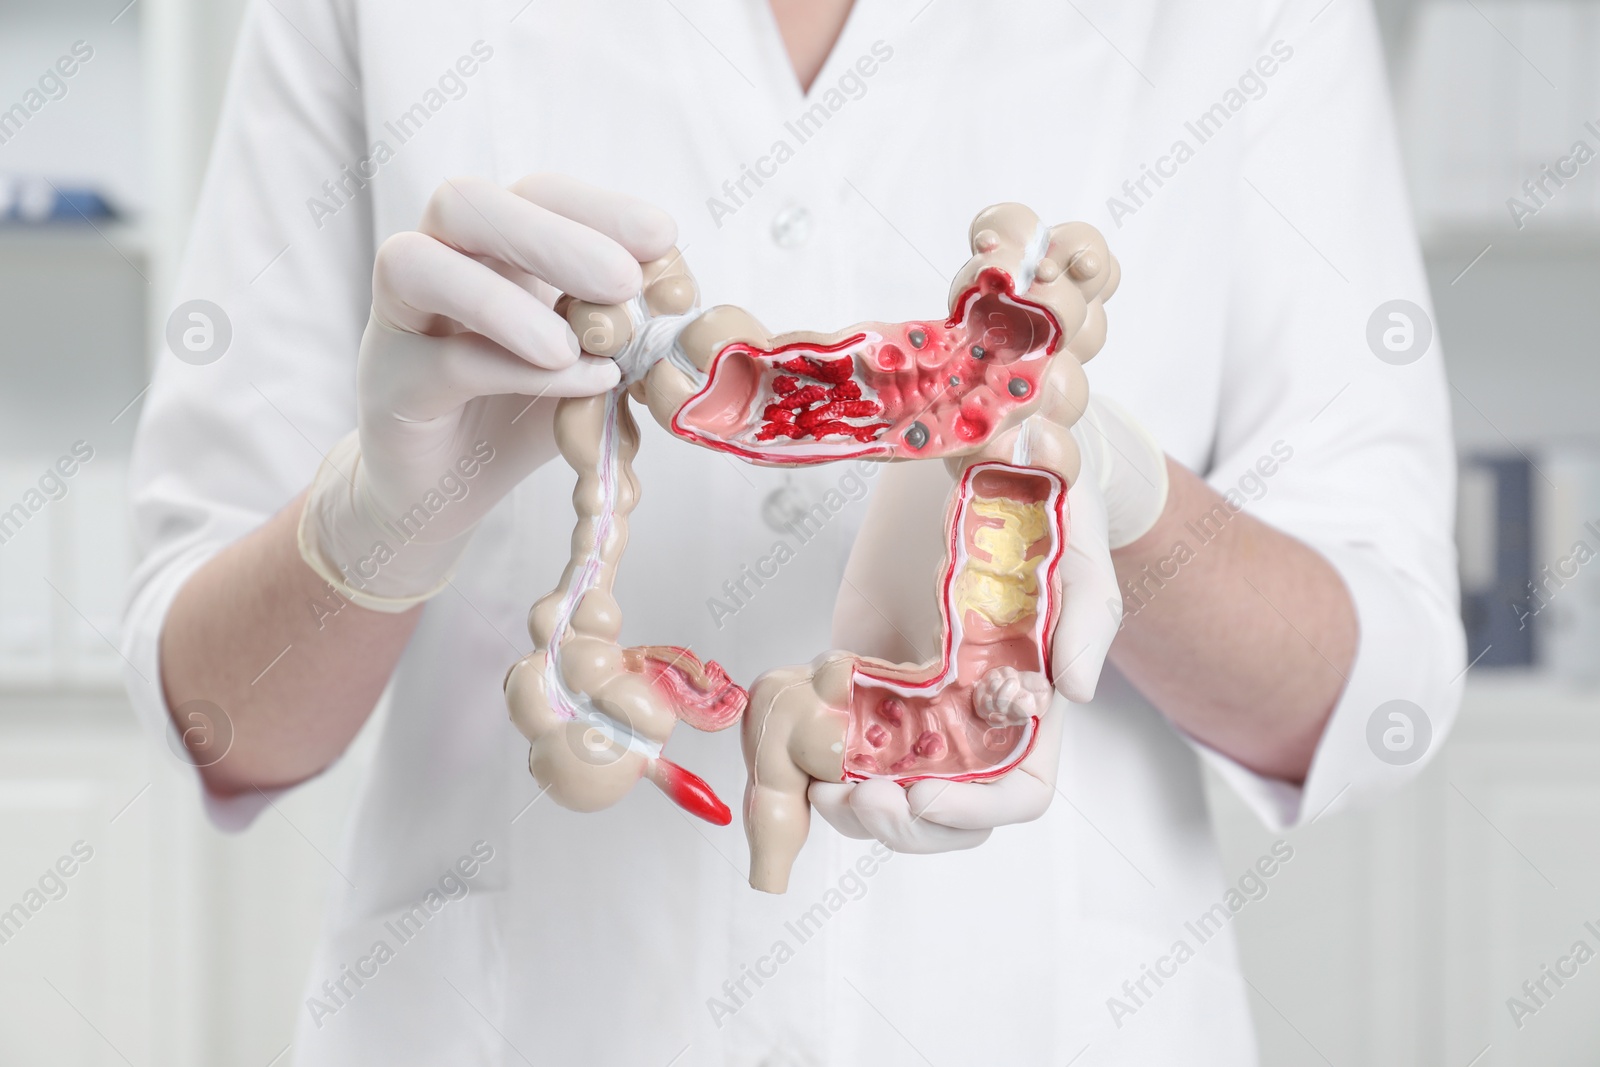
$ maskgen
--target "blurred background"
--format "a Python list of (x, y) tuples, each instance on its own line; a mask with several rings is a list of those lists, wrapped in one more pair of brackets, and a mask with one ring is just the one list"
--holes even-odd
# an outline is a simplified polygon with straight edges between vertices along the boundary
[[(1461, 463), (1460, 550), (1471, 667), (1462, 720), (1418, 785), (1368, 813), (1313, 823), (1289, 836), (1296, 857), (1237, 921), (1265, 1065), (1554, 1066), (1600, 1063), (1600, 961), (1585, 966), (1517, 1022), (1506, 1004), (1582, 939), (1600, 946), (1600, 569), (1600, 358), (1600, 160), (1600, 4), (1571, 0), (1378, 2), (1415, 205), (1452, 384)], [(0, 896), (8, 905), (61, 860), (61, 842), (83, 841), (60, 894), (0, 944), (0, 1064), (97, 1065), (119, 1063), (261, 1067), (284, 1061), (345, 813), (364, 758), (363, 742), (329, 775), (283, 799), (243, 838), (209, 830), (176, 763), (138, 734), (121, 692), (116, 636), (120, 591), (129, 564), (123, 480), (147, 360), (209, 147), (241, 0), (0, 0), (0, 102), (18, 99), (74, 40), (94, 51), (23, 137), (0, 121), (0, 381), (0, 502), (16, 501), (75, 446), (92, 450), (65, 496), (0, 536)], [(1230, 878), (1244, 872), (1273, 840), (1223, 789), (1214, 789), (1213, 812)]]

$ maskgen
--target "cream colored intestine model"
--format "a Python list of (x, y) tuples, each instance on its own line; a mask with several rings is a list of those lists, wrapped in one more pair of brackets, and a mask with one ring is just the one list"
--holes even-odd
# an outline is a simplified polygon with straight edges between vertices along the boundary
[[(534, 604), (527, 623), (537, 651), (512, 666), (504, 685), (513, 721), (531, 742), (530, 771), (559, 804), (577, 811), (595, 811), (617, 802), (644, 776), (686, 808), (711, 821), (726, 825), (732, 816), (701, 779), (664, 758), (660, 752), (679, 718), (704, 731), (730, 727), (746, 709), (747, 694), (713, 663), (703, 664), (687, 650), (669, 646), (619, 647), (622, 613), (611, 592), (627, 538), (627, 520), (639, 498), (639, 484), (631, 465), (640, 443), (625, 387), (601, 396), (562, 399), (556, 409), (555, 434), (562, 455), (579, 475), (572, 499), (578, 520), (572, 535), (572, 555), (557, 588)], [(661, 316), (686, 306), (672, 299), (670, 285), (648, 288), (645, 311)], [(592, 325), (587, 344), (605, 348), (599, 337)], [(581, 307), (568, 313), (574, 317), (588, 314)]]
[[(530, 770), (558, 803), (583, 812), (609, 806), (646, 777), (695, 814), (725, 824), (730, 814), (703, 781), (660, 755), (677, 719), (713, 731), (740, 721), (749, 779), (743, 804), (754, 888), (780, 893), (809, 828), (808, 784), (886, 777), (905, 785), (928, 777), (985, 781), (1008, 773), (1030, 752), (1051, 696), (1051, 638), (1062, 592), (1055, 572), (1067, 539), (1066, 493), (1078, 474), (1080, 456), (1069, 432), (1089, 398), (1082, 365), (1105, 339), (1104, 301), (1115, 291), (1119, 269), (1098, 232), (1083, 223), (1046, 228), (1028, 208), (1004, 203), (981, 211), (968, 233), (973, 255), (952, 284), (948, 320), (893, 324), (863, 323), (838, 332), (770, 335), (751, 315), (733, 306), (698, 312), (694, 281), (678, 253), (644, 266), (644, 292), (627, 306), (561, 305), (587, 352), (619, 359), (625, 383), (608, 396), (560, 401), (555, 422), (559, 448), (578, 473), (572, 556), (559, 586), (529, 613), (535, 651), (512, 668), (505, 685), (512, 718), (531, 743)], [(630, 466), (639, 441), (628, 400), (643, 401), (660, 424), (684, 440), (763, 465), (800, 466), (850, 459), (944, 458), (955, 481), (945, 520), (947, 555), (937, 579), (943, 631), (940, 657), (925, 664), (896, 664), (839, 650), (761, 675), (746, 693), (717, 667), (673, 646), (620, 648), (621, 612), (610, 591), (640, 488)]]

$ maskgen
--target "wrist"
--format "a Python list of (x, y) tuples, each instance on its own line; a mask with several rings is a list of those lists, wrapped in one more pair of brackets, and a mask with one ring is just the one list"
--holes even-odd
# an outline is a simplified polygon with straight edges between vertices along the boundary
[(308, 491), (297, 531), (297, 547), (306, 564), (346, 599), (359, 606), (387, 613), (399, 613), (431, 598), (446, 587), (470, 536), (470, 530), (446, 541), (430, 543), (408, 536), (404, 520), (393, 521), (374, 500), (366, 480), (357, 434), (352, 432), (330, 449)]
[(1133, 544), (1155, 529), (1167, 507), (1171, 487), (1167, 457), (1154, 437), (1124, 409), (1105, 397), (1093, 396), (1074, 432), (1084, 456), (1085, 466), (1099, 481), (1107, 513), (1108, 547), (1115, 551)]
[(1178, 478), (1174, 471), (1175, 462), (1168, 457), (1165, 461), (1168, 490), (1163, 508), (1148, 528), (1138, 536), (1111, 549), (1115, 560), (1144, 556), (1148, 551), (1158, 549), (1163, 553), (1171, 549), (1174, 536), (1181, 530), (1182, 524), (1175, 516), (1185, 494), (1176, 483)]

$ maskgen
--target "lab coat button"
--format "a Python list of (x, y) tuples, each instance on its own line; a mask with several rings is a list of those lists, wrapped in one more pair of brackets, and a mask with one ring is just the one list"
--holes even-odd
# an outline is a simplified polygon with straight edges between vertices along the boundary
[(781, 247), (791, 249), (800, 247), (808, 241), (812, 231), (812, 216), (809, 210), (801, 206), (793, 206), (780, 211), (775, 217), (772, 224), (772, 234), (774, 242)]

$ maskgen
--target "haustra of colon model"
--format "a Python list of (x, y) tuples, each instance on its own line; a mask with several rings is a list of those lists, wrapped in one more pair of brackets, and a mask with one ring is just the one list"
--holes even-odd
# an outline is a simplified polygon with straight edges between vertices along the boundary
[[(968, 231), (972, 256), (952, 283), (946, 317), (929, 321), (860, 323), (835, 332), (771, 335), (749, 312), (727, 305), (699, 311), (696, 282), (678, 253), (645, 265), (643, 293), (627, 305), (559, 304), (589, 354), (617, 358), (625, 378), (609, 395), (560, 400), (554, 423), (559, 449), (577, 473), (573, 553), (557, 588), (534, 604), (528, 623), (536, 650), (511, 668), (504, 685), (512, 719), (531, 744), (530, 771), (557, 803), (580, 812), (608, 808), (646, 778), (691, 814), (725, 826), (732, 813), (701, 778), (661, 754), (677, 722), (710, 732), (740, 724), (749, 778), (742, 806), (755, 889), (782, 893), (810, 826), (809, 784), (887, 778), (904, 785), (927, 778), (985, 782), (1009, 774), (1031, 751), (1052, 696), (1051, 640), (1062, 590), (1056, 571), (1068, 538), (1067, 492), (1079, 473), (1079, 453), (1069, 430), (1089, 400), (1083, 365), (1105, 340), (1104, 303), (1116, 289), (1120, 270), (1099, 232), (1083, 223), (1046, 226), (1024, 205), (1000, 204), (981, 211)], [(824, 652), (807, 665), (776, 667), (743, 688), (716, 664), (674, 645), (620, 646), (622, 611), (611, 590), (641, 488), (631, 465), (640, 441), (630, 402), (641, 402), (676, 438), (759, 465), (797, 467), (849, 460), (944, 460), (954, 480), (945, 516), (946, 556), (935, 578), (941, 618), (939, 658), (920, 663), (894, 663), (842, 650)]]

